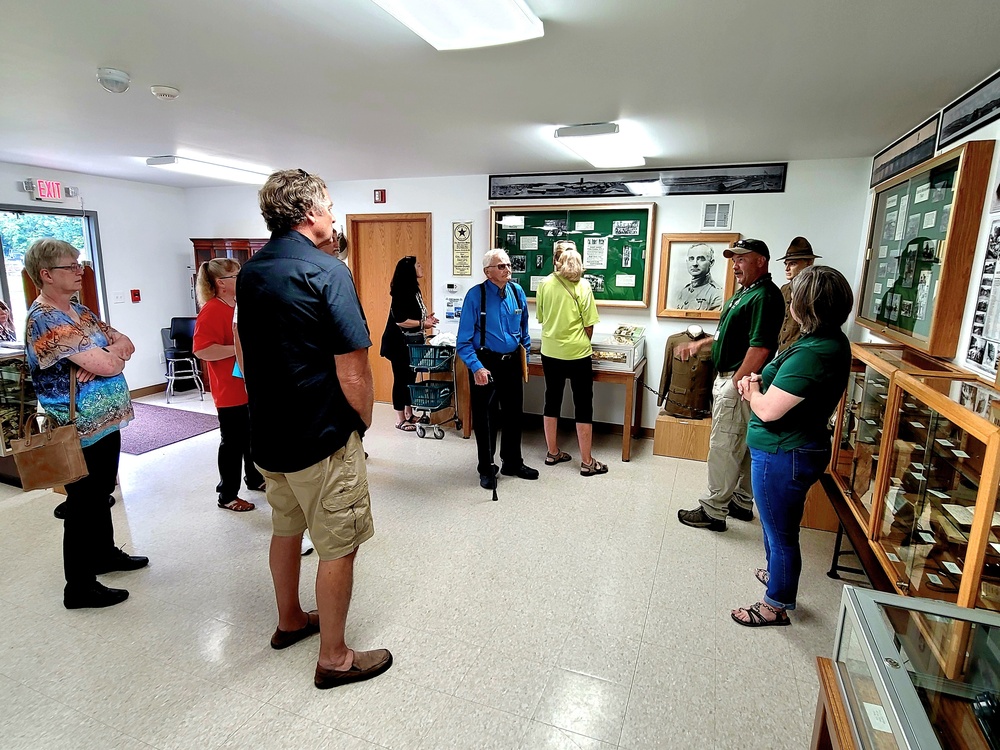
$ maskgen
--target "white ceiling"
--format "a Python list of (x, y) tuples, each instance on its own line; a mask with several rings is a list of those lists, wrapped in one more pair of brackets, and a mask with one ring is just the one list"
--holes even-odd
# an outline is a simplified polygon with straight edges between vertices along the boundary
[[(14, 0), (0, 4), (0, 160), (178, 186), (219, 184), (145, 167), (144, 157), (188, 151), (255, 162), (269, 168), (303, 167), (334, 180), (589, 169), (552, 139), (554, 126), (628, 118), (643, 125), (651, 142), (646, 164), (657, 166), (869, 156), (1000, 67), (1000, 11), (993, 0), (526, 0), (545, 23), (544, 39), (474, 51), (437, 52), (368, 0)], [(120, 67), (132, 74), (132, 88), (123, 95), (108, 94), (95, 81), (98, 66)], [(183, 92), (175, 102), (160, 102), (148, 92), (152, 84), (174, 85)]]

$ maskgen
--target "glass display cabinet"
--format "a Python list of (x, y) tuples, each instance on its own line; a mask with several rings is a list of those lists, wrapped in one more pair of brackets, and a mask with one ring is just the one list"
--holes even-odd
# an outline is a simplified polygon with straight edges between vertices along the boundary
[(857, 310), (857, 322), (886, 338), (905, 344), (935, 356), (953, 357), (956, 352), (995, 141), (970, 141), (881, 184), (874, 194), (869, 223), (870, 227)]
[(970, 748), (981, 750), (1000, 748), (1000, 614), (966, 609), (943, 603), (848, 587), (844, 589), (833, 658), (841, 701), (849, 720), (857, 748), (935, 749)]
[(28, 414), (37, 411), (37, 402), (33, 386), (24, 363), (24, 355), (22, 347), (12, 348), (5, 345), (0, 347), (0, 482), (20, 486), (20, 480), (10, 448), (11, 440), (18, 437), (20, 433), (21, 395), (21, 379), (26, 377), (24, 394), (25, 404), (23, 413)]
[(1000, 514), (995, 511), (1000, 478), (1000, 391), (973, 378), (897, 372), (891, 381), (887, 404), (886, 434), (880, 449), (883, 455), (876, 477), (872, 510), (878, 521), (873, 538), (873, 548), (899, 593), (954, 602), (961, 606), (1000, 610)]
[(852, 343), (852, 367), (847, 390), (840, 404), (836, 422), (831, 472), (835, 481), (860, 525), (871, 533), (871, 511), (873, 503), (875, 481), (883, 433), (890, 382), (896, 372), (925, 372), (961, 376), (956, 367), (899, 344), (864, 344)]

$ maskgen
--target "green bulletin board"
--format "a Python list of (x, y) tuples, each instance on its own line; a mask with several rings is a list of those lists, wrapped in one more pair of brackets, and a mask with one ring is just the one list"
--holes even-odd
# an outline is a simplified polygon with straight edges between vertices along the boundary
[(553, 271), (553, 244), (559, 240), (569, 240), (574, 242), (584, 261), (584, 277), (591, 283), (598, 306), (649, 307), (649, 298), (652, 237), (655, 204), (645, 204), (509, 206), (491, 208), (492, 246), (503, 250), (510, 256), (513, 268), (513, 278), (524, 290), (529, 299), (534, 299), (538, 283)]

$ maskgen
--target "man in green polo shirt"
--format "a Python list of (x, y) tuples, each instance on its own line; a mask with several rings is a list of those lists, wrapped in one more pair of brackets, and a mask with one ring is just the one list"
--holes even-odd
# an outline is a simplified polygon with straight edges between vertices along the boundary
[(727, 529), (727, 515), (747, 522), (753, 519), (749, 452), (746, 445), (746, 433), (750, 414), (749, 405), (739, 394), (736, 385), (743, 376), (760, 371), (774, 355), (784, 315), (784, 303), (781, 293), (768, 272), (769, 249), (763, 241), (755, 239), (738, 240), (722, 254), (733, 261), (733, 273), (741, 288), (724, 304), (716, 335), (681, 345), (675, 351), (683, 361), (710, 344), (717, 375), (713, 384), (712, 421), (708, 462), (708, 490), (695, 509), (677, 511), (681, 524), (721, 532)]

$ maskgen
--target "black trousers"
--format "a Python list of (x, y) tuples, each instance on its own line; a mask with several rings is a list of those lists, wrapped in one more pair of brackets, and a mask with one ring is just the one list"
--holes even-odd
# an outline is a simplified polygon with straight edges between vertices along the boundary
[(250, 451), (250, 427), (248, 405), (217, 408), (221, 438), (218, 454), (218, 466), (221, 480), (217, 488), (220, 502), (229, 502), (238, 497), (241, 477), (241, 468), (244, 468), (244, 476), (247, 487), (257, 488), (263, 484), (264, 479), (251, 460)]
[(470, 372), (470, 402), (478, 452), (478, 472), (482, 475), (493, 476), (493, 459), (496, 449), (498, 432), (501, 433), (500, 455), (505, 467), (516, 469), (523, 464), (521, 449), (521, 426), (523, 415), (523, 385), (520, 360), (516, 354), (504, 360), (491, 352), (482, 350), (477, 353), (481, 362), (491, 373), (492, 381), (484, 386), (475, 385), (474, 374)]
[(592, 360), (590, 356), (575, 360), (563, 360), (542, 355), (543, 370), (545, 383), (544, 416), (558, 418), (560, 415), (566, 379), (569, 379), (575, 408), (575, 421), (580, 424), (590, 424), (593, 420), (593, 381)]
[(67, 588), (87, 586), (96, 580), (95, 569), (109, 557), (115, 547), (112, 517), (108, 499), (114, 490), (118, 471), (121, 442), (121, 432), (116, 430), (92, 445), (82, 448), (89, 473), (87, 477), (66, 485), (67, 498), (65, 504), (63, 548), (63, 560)]
[(408, 385), (416, 383), (416, 373), (410, 366), (409, 353), (404, 357), (395, 358), (390, 360), (393, 374), (392, 396), (393, 410), (402, 411), (411, 403), (411, 397)]

